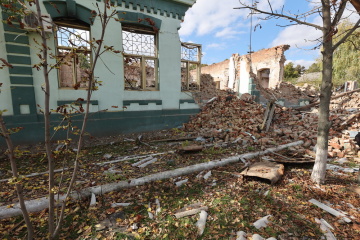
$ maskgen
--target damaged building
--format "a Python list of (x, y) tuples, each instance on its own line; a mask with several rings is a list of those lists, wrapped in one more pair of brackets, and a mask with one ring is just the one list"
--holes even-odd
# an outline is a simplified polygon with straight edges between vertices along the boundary
[(263, 88), (274, 88), (280, 84), (283, 80), (284, 72), (284, 64), (286, 60), (284, 52), (289, 49), (290, 45), (282, 45), (271, 48), (265, 49), (249, 54), (244, 55), (234, 54), (228, 59), (222, 62), (203, 67), (201, 70), (202, 74), (210, 74), (213, 78), (218, 89), (226, 90), (230, 89), (241, 94), (251, 92), (250, 72), (252, 71), (256, 75), (259, 82)]
[[(189, 117), (199, 112), (199, 107), (195, 102), (189, 91), (199, 89), (201, 56), (201, 45), (181, 43), (178, 31), (186, 11), (194, 4), (196, 0), (113, 0), (117, 20), (109, 21), (104, 38), (104, 45), (111, 46), (115, 51), (104, 52), (95, 68), (94, 75), (103, 84), (93, 93), (90, 105), (91, 117), (88, 123), (88, 132), (95, 136), (121, 133), (126, 132), (147, 131), (175, 127), (187, 121)], [(0, 16), (3, 22), (0, 26), (0, 57), (13, 66), (1, 69), (1, 79), (0, 110), (7, 110), (3, 114), (8, 127), (25, 127), (20, 133), (13, 136), (18, 143), (35, 142), (43, 140), (44, 122), (42, 110), (44, 106), (45, 95), (43, 90), (44, 82), (43, 72), (32, 67), (40, 62), (38, 55), (40, 51), (38, 44), (41, 42), (36, 15), (36, 6), (29, 6), (19, 21), (13, 21), (11, 25), (7, 23), (8, 15), (5, 8), (0, 9)], [(90, 47), (90, 40), (99, 39), (101, 34), (101, 23), (99, 17), (94, 17), (93, 11), (97, 11), (97, 3), (102, 10), (103, 0), (60, 0), (56, 1), (40, 0), (41, 13), (49, 20), (44, 22), (48, 43), (49, 54), (56, 57), (49, 58), (49, 64), (54, 65), (59, 58), (64, 62), (48, 73), (51, 87), (50, 109), (55, 110), (59, 107), (68, 105), (79, 99), (86, 99), (87, 82), (84, 77), (90, 68), (94, 53)], [(61, 123), (61, 115), (54, 111), (51, 115), (53, 127)], [(81, 119), (73, 119), (75, 124), (80, 124)]]

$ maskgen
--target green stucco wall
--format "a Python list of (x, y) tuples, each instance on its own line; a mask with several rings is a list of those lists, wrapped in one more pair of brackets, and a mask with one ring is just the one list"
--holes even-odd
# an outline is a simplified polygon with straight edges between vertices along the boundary
[[(189, 116), (198, 112), (199, 108), (188, 94), (181, 92), (180, 71), (181, 45), (178, 33), (180, 25), (180, 20), (194, 1), (190, 0), (175, 1), (167, 0), (152, 1), (148, 0), (116, 0), (116, 9), (120, 15), (125, 13), (124, 23), (138, 16), (149, 17), (153, 19), (159, 29), (158, 38), (158, 56), (160, 89), (156, 91), (124, 91), (123, 54), (104, 53), (95, 70), (95, 76), (104, 83), (93, 93), (91, 109), (94, 113), (88, 125), (89, 132), (95, 135), (101, 135), (132, 131), (145, 131), (166, 128), (175, 127), (188, 120)], [(43, 72), (31, 67), (39, 62), (37, 42), (41, 42), (40, 36), (35, 32), (26, 32), (18, 28), (13, 28), (1, 23), (0, 30), (0, 57), (8, 60), (15, 68), (0, 70), (1, 81), (3, 85), (0, 95), (0, 109), (8, 109), (6, 116), (6, 121), (9, 127), (24, 126), (24, 130), (13, 137), (19, 142), (41, 141), (43, 137), (43, 122), (40, 110), (44, 105), (44, 93), (42, 89), (44, 83)], [(60, 13), (53, 8), (46, 0), (41, 6), (43, 14), (48, 13), (53, 17), (65, 16), (75, 16), (84, 21), (90, 17), (89, 11), (93, 9), (95, 2), (99, 3), (101, 9), (102, 1), (92, 0), (64, 0), (50, 1), (57, 5)], [(55, 109), (62, 103), (72, 101), (79, 98), (86, 98), (86, 90), (62, 89), (58, 87), (58, 72), (55, 70), (50, 72), (50, 108)], [(105, 36), (104, 45), (112, 46), (117, 50), (122, 50), (121, 22), (110, 21)], [(101, 33), (101, 24), (97, 17), (91, 26), (91, 37), (98, 39)], [(52, 34), (48, 33), (48, 46), (51, 52), (55, 50), (55, 40)], [(59, 120), (59, 115), (53, 114), (54, 126)], [(49, 64), (54, 64), (55, 60), (49, 58)], [(124, 106), (126, 112), (120, 111)]]

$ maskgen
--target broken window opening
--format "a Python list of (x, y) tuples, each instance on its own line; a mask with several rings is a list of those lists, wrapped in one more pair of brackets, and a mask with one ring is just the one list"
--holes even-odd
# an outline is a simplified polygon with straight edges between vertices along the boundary
[(270, 69), (269, 68), (265, 68), (258, 71), (258, 79), (260, 79), (260, 85), (264, 88), (269, 88), (270, 73)]
[(124, 72), (125, 90), (159, 90), (158, 81), (158, 73), (157, 45), (156, 43), (157, 39), (156, 34), (153, 29), (138, 26), (128, 25), (123, 25), (122, 30), (124, 61)]
[(90, 33), (90, 29), (89, 26), (78, 24), (68, 25), (66, 21), (62, 22), (57, 21), (56, 39), (57, 49), (57, 57), (59, 65), (59, 88), (88, 88), (89, 75), (91, 67)]
[(200, 85), (201, 63), (201, 45), (197, 44), (189, 43), (182, 43), (181, 52), (181, 91), (200, 91)]

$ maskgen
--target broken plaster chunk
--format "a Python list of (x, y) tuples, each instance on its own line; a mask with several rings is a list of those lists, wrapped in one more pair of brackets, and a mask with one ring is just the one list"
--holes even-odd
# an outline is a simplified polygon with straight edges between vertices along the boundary
[[(188, 210), (179, 210), (181, 211), (174, 214), (176, 218), (179, 218), (177, 219), (184, 217), (193, 215), (199, 213), (204, 210), (205, 211), (209, 210), (208, 209), (208, 207), (199, 205), (197, 206), (194, 205), (195, 208), (196, 206), (196, 208)], [(188, 207), (192, 207), (190, 206), (192, 205), (188, 206)]]
[(254, 234), (252, 237), (252, 240), (264, 240), (266, 239), (262, 237), (258, 234)]
[(312, 199), (308, 201), (310, 202), (322, 209), (333, 215), (337, 217), (342, 217), (342, 221), (343, 219), (346, 223), (350, 223), (353, 222), (342, 213), (320, 202), (314, 199)]
[(270, 223), (269, 218), (273, 216), (272, 215), (268, 215), (260, 219), (253, 223), (254, 226), (258, 229), (263, 228), (261, 227), (265, 227), (269, 224), (267, 223)]
[(328, 223), (323, 219), (318, 220), (320, 219), (315, 218), (315, 222), (319, 224), (320, 224), (320, 228), (324, 234), (327, 240), (336, 240), (336, 238), (333, 233), (332, 233), (330, 229), (334, 230), (334, 228)]
[(238, 231), (236, 234), (237, 237), (236, 240), (247, 240), (247, 234), (243, 231)]
[(155, 200), (156, 208), (155, 215), (157, 215), (161, 212), (161, 208), (159, 199), (157, 199)]
[(187, 180), (189, 179), (186, 179), (176, 182), (175, 183), (176, 186), (179, 187), (189, 181)]
[(148, 210), (148, 215), (150, 219), (154, 219), (154, 215), (149, 211)]
[(137, 230), (138, 228), (138, 227), (137, 223), (134, 223), (131, 227), (132, 230)]
[(143, 168), (157, 161), (157, 158), (153, 158), (153, 159), (142, 164), (137, 167), (142, 168)]
[(198, 235), (202, 235), (205, 229), (206, 221), (208, 214), (206, 211), (202, 210), (200, 213), (200, 217), (196, 224), (196, 225), (198, 228)]
[(144, 163), (153, 159), (153, 157), (151, 156), (146, 158), (145, 158), (137, 162), (132, 164), (133, 167), (135, 167)]
[(343, 168), (343, 167), (331, 164), (327, 164), (326, 166), (327, 170), (331, 170), (335, 172), (339, 172), (340, 171), (348, 173), (353, 173), (359, 171), (359, 168)]
[(284, 172), (284, 165), (282, 164), (278, 164), (271, 162), (258, 162), (251, 165), (246, 169), (240, 173), (240, 174), (244, 176), (255, 177), (266, 179), (270, 180), (272, 185), (273, 184), (275, 183), (283, 176)]
[(206, 181), (211, 175), (211, 171), (210, 171), (206, 173), (203, 177)]
[(117, 207), (126, 207), (132, 204), (130, 203), (112, 203), (111, 206), (112, 208)]
[(91, 195), (90, 207), (95, 205), (96, 203), (96, 196), (93, 192)]
[(103, 157), (105, 159), (110, 159), (112, 156), (112, 154), (104, 154)]

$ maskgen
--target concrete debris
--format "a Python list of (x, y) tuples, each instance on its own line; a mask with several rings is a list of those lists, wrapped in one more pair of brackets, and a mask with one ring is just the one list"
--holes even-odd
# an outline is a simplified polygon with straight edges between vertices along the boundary
[(91, 195), (90, 207), (96, 205), (97, 200), (96, 202), (96, 196), (93, 192)]
[(200, 237), (203, 233), (205, 229), (206, 220), (208, 215), (207, 211), (201, 210), (200, 215), (200, 217), (196, 224), (196, 225), (198, 228), (198, 234)]
[(251, 165), (241, 173), (241, 174), (245, 176), (256, 177), (269, 180), (273, 184), (275, 183), (283, 176), (284, 172), (284, 165), (271, 162), (258, 162)]
[(321, 219), (315, 218), (315, 222), (319, 224), (320, 224), (320, 228), (324, 234), (326, 238), (326, 240), (336, 240), (336, 238), (332, 232), (330, 231), (335, 229), (328, 223), (323, 219)]
[(183, 208), (179, 210), (174, 214), (176, 218), (180, 218), (193, 215), (199, 213), (204, 210), (205, 211), (209, 210), (207, 206), (203, 206), (201, 203), (196, 203), (194, 204), (193, 204), (186, 206)]
[(263, 228), (261, 227), (265, 227), (270, 223), (269, 218), (273, 216), (272, 215), (268, 215), (260, 219), (253, 223), (254, 226), (258, 229)]
[(112, 208), (119, 207), (126, 207), (132, 204), (130, 203), (112, 203), (111, 206)]
[(109, 160), (108, 159), (112, 158), (112, 154), (104, 154), (103, 157), (103, 159)]
[(346, 222), (347, 223), (351, 223), (352, 221), (348, 218), (347, 218), (345, 214), (338, 211), (318, 201), (314, 199), (312, 199), (308, 201), (310, 202), (322, 209), (335, 216), (336, 217), (342, 217), (342, 220)]
[(139, 168), (143, 168), (157, 161), (157, 158), (152, 158), (152, 159), (137, 166)]
[(175, 183), (176, 186), (179, 187), (188, 182), (188, 179), (186, 179), (176, 182)]
[(327, 164), (327, 170), (331, 170), (336, 172), (340, 172), (351, 173), (358, 172), (359, 170), (359, 168), (346, 168), (339, 166), (331, 164)]
[(156, 159), (158, 158), (155, 158), (151, 156), (148, 157), (143, 159), (137, 162), (132, 164), (133, 167), (137, 167), (141, 168), (147, 166), (147, 165), (152, 163), (158, 160)]
[(236, 233), (237, 237), (236, 240), (247, 240), (247, 234), (243, 231), (239, 231)]
[(206, 173), (203, 177), (206, 181), (211, 175), (211, 171), (210, 171)]

